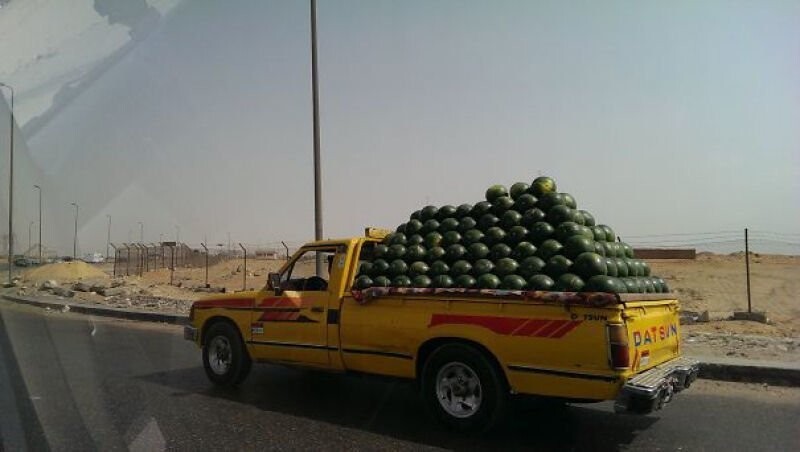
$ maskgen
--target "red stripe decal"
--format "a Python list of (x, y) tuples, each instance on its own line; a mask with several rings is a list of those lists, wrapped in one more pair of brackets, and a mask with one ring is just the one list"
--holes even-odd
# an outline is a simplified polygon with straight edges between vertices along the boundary
[(565, 325), (561, 328), (549, 336), (552, 338), (558, 339), (562, 337), (577, 327), (583, 321), (570, 321)]
[(236, 299), (227, 299), (205, 300), (196, 301), (193, 305), (197, 308), (224, 308), (233, 307), (242, 308), (251, 307), (255, 301), (251, 298), (240, 298)]
[(527, 322), (527, 324), (520, 329), (514, 332), (513, 335), (518, 336), (532, 336), (535, 332), (539, 330), (549, 323), (550, 323), (550, 320), (542, 319), (532, 319)]
[(477, 316), (463, 315), (438, 314), (433, 314), (429, 326), (430, 327), (447, 324), (457, 324), (481, 326), (499, 334), (508, 335), (513, 331), (521, 326), (528, 319), (504, 317)]
[(568, 320), (553, 320), (550, 324), (540, 330), (536, 332), (535, 337), (548, 337), (569, 322)]

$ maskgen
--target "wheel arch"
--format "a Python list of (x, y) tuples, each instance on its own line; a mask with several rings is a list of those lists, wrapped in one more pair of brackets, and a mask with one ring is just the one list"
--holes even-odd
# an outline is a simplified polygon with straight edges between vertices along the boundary
[(498, 358), (483, 344), (474, 340), (456, 337), (436, 337), (427, 340), (421, 344), (417, 351), (415, 371), (415, 381), (420, 382), (425, 364), (433, 352), (445, 345), (458, 344), (473, 347), (486, 357), (492, 366), (493, 365), (502, 377), (507, 387), (509, 387), (508, 377)]

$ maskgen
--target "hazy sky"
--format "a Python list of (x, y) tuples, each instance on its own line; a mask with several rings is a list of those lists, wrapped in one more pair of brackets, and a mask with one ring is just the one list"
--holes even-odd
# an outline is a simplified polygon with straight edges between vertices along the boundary
[[(550, 175), (600, 221), (612, 225), (621, 236), (752, 229), (792, 234), (800, 232), (800, 2), (736, 2), (360, 1), (320, 0), (318, 13), (325, 236), (336, 237), (360, 234), (365, 225), (394, 227), (420, 206), (478, 202), (489, 184), (529, 181), (540, 174)], [(28, 220), (35, 220), (33, 180), (47, 180), (45, 241), (71, 252), (73, 200), (81, 203), (80, 240), (83, 251), (105, 250), (106, 213), (113, 216), (113, 241), (139, 239), (138, 221), (144, 222), (147, 242), (174, 236), (177, 224), (185, 241), (226, 241), (226, 232), (242, 242), (302, 241), (313, 237), (313, 204), (308, 1), (198, 1), (185, 2), (157, 20), (157, 27), (96, 67), (102, 67), (52, 115), (23, 133), (31, 169), (21, 178), (17, 233), (27, 243)], [(6, 143), (8, 130), (0, 124), (0, 140)], [(19, 92), (19, 103), (36, 92)]]

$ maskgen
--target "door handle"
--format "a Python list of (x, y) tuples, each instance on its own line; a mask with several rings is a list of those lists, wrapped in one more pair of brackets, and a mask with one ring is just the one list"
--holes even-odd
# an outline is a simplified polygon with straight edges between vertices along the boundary
[(311, 312), (320, 313), (324, 312), (324, 308), (319, 306), (313, 306), (315, 307), (311, 307), (310, 310)]

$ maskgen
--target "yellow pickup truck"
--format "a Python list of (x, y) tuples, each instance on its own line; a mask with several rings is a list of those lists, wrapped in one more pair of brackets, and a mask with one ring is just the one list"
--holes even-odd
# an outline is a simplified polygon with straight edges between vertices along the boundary
[[(536, 395), (581, 402), (614, 400), (617, 412), (649, 413), (671, 400), (674, 393), (688, 387), (697, 376), (699, 364), (680, 355), (679, 303), (673, 294), (643, 294), (575, 293), (491, 290), (372, 288), (357, 292), (351, 287), (361, 261), (368, 260), (382, 236), (368, 230), (365, 237), (312, 242), (302, 247), (277, 273), (271, 273), (264, 289), (216, 296), (193, 303), (184, 336), (201, 347), (206, 376), (216, 385), (235, 386), (246, 378), (253, 362), (268, 362), (340, 372), (356, 372), (417, 380), (428, 409), (451, 428), (474, 431), (491, 428), (503, 418), (510, 397), (516, 394)], [(319, 258), (327, 262), (327, 274), (316, 276), (315, 261)]]

